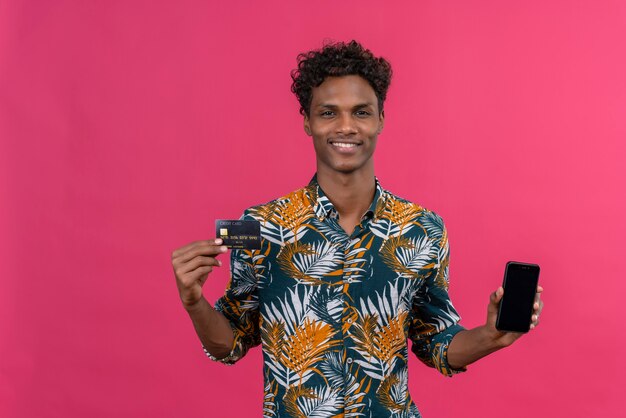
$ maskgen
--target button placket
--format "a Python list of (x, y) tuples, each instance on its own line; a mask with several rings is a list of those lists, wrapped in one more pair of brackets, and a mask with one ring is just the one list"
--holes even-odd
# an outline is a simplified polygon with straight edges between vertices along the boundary
[[(344, 297), (349, 291), (349, 287), (353, 280), (351, 277), (346, 277), (345, 270), (343, 276), (342, 274), (344, 292), (342, 293), (343, 301), (342, 320), (351, 326), (354, 321), (350, 316), (351, 312), (350, 306), (348, 306), (348, 302), (349, 298)], [(343, 346), (344, 352), (346, 356), (346, 362), (349, 366), (353, 361), (352, 357), (348, 356), (349, 351), (349, 347), (346, 343), (346, 337), (344, 333)], [(343, 245), (344, 257), (343, 261), (345, 267), (345, 261), (350, 251), (350, 240), (347, 240)], [(349, 372), (344, 370), (345, 375), (344, 380), (349, 381), (350, 376)]]

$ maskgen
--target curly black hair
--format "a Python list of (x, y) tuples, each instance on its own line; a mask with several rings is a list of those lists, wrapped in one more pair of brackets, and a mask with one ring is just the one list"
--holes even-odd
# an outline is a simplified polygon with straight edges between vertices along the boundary
[(377, 97), (379, 111), (383, 112), (383, 106), (391, 79), (392, 73), (391, 67), (388, 61), (381, 57), (376, 57), (356, 41), (352, 39), (349, 43), (339, 42), (326, 44), (319, 50), (314, 50), (299, 54), (297, 58), (298, 63), (297, 68), (291, 72), (292, 83), (291, 90), (296, 96), (300, 104), (300, 113), (309, 116), (313, 88), (318, 87), (328, 77), (335, 77), (351, 75), (358, 75), (365, 79), (372, 87)]

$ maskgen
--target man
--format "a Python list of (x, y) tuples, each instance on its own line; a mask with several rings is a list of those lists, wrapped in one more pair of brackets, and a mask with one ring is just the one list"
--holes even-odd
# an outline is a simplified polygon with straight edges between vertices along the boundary
[[(448, 297), (448, 238), (442, 219), (435, 213), (385, 191), (375, 177), (373, 159), (377, 138), (384, 126), (384, 102), (391, 77), (391, 67), (355, 41), (330, 45), (298, 56), (298, 68), (292, 72), (292, 88), (301, 105), (305, 132), (311, 136), (317, 159), (317, 172), (308, 186), (269, 203), (247, 209), (242, 219), (261, 221), (262, 249), (231, 251), (231, 280), (223, 297), (212, 307), (202, 295), (202, 287), (213, 268), (223, 265), (217, 257), (227, 251), (221, 240), (197, 241), (174, 251), (171, 255), (181, 299), (208, 356), (229, 365), (240, 359), (252, 347), (262, 343), (265, 381), (264, 416), (288, 417), (325, 416), (420, 417), (407, 385), (408, 338), (412, 341), (412, 350), (420, 360), (449, 376), (464, 370), (467, 365), (488, 354), (513, 343), (521, 335), (496, 331), (495, 322), (503, 288), (491, 294), (486, 324), (468, 331), (458, 324), (459, 318)], [(536, 327), (542, 304), (538, 289), (531, 327)]]

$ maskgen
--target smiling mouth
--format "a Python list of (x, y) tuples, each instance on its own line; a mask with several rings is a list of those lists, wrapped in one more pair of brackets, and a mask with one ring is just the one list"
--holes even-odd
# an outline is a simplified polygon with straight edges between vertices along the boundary
[(341, 141), (333, 140), (328, 142), (330, 143), (330, 144), (339, 148), (349, 149), (350, 148), (355, 148), (361, 145), (360, 143), (352, 142), (347, 142)]

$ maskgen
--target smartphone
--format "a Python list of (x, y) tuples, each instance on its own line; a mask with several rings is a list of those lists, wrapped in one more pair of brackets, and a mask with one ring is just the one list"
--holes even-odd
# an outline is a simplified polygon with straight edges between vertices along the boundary
[(538, 281), (540, 269), (538, 265), (511, 261), (507, 263), (503, 282), (504, 294), (500, 303), (496, 324), (496, 328), (501, 331), (525, 333), (529, 331)]

